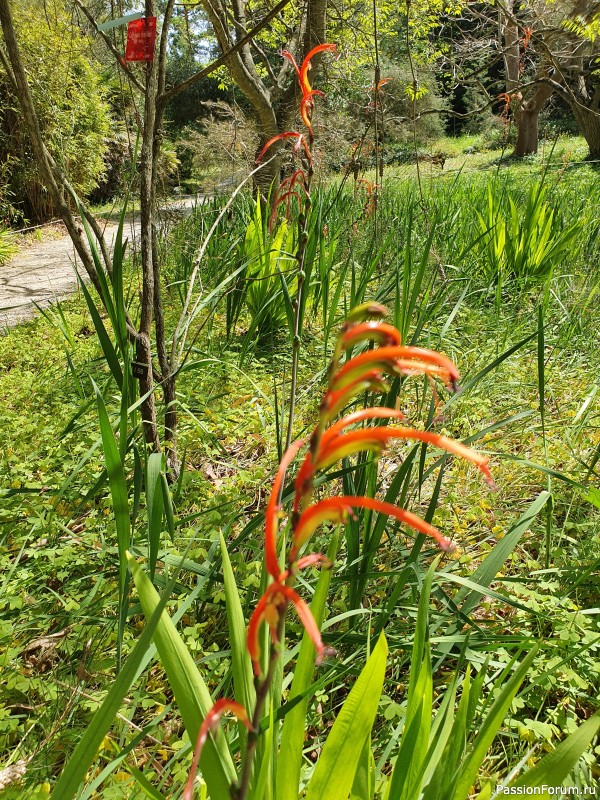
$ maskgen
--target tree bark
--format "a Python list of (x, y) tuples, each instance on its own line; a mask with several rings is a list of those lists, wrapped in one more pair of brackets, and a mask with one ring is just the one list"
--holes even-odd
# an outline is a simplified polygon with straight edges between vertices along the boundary
[(595, 160), (600, 160), (600, 112), (596, 110), (573, 104), (572, 106), (574, 115), (581, 133), (585, 139), (589, 149), (589, 158)]
[(548, 84), (541, 84), (534, 89), (534, 95), (526, 100), (520, 92), (521, 54), (521, 43), (518, 23), (514, 13), (514, 0), (508, 0), (500, 12), (500, 34), (504, 49), (503, 55), (505, 67), (506, 81), (506, 93), (512, 98), (511, 107), (513, 111), (514, 123), (517, 129), (517, 140), (513, 155), (520, 156), (537, 153), (539, 137), (539, 115), (543, 107), (553, 93), (553, 88)]
[(514, 155), (519, 156), (537, 153), (539, 137), (538, 132), (539, 115), (543, 107), (554, 91), (550, 86), (542, 85), (536, 89), (534, 96), (529, 100), (521, 101), (519, 106), (515, 111), (515, 120), (518, 132)]

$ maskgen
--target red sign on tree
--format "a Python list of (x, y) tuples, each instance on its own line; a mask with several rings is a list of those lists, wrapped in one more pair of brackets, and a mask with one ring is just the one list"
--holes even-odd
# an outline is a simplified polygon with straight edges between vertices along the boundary
[(125, 57), (125, 61), (152, 61), (154, 56), (154, 48), (156, 32), (156, 17), (147, 17), (134, 20), (128, 23), (126, 50)]

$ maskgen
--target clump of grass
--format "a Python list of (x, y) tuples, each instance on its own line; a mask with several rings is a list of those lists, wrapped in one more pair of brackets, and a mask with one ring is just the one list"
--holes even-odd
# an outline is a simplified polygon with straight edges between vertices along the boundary
[(10, 231), (0, 228), (0, 266), (6, 263), (16, 253), (18, 249), (13, 236)]

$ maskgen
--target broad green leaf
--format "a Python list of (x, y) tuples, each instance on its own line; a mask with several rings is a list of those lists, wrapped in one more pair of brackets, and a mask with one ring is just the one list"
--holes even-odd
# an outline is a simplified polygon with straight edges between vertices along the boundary
[(170, 588), (156, 605), (139, 639), (115, 679), (109, 691), (84, 732), (58, 780), (51, 795), (51, 800), (70, 800), (78, 795), (79, 789), (95, 759), (103, 739), (112, 726), (129, 690), (139, 673), (138, 671), (151, 644), (154, 633), (170, 594)]
[(372, 728), (377, 711), (385, 674), (387, 651), (387, 643), (383, 633), (349, 694), (331, 730), (309, 784), (305, 800), (347, 800), (352, 787), (361, 752)]
[(372, 800), (375, 789), (375, 763), (372, 750), (371, 737), (369, 734), (366, 739), (359, 759), (350, 795), (350, 800)]
[[(538, 764), (514, 782), (510, 787), (541, 787), (545, 785), (549, 787), (557, 787), (562, 785), (600, 728), (600, 710), (583, 723), (551, 752), (544, 757)], [(544, 793), (544, 797), (550, 796)]]
[(434, 572), (440, 559), (436, 559), (429, 569), (424, 580), (418, 608), (410, 670), (405, 727), (389, 790), (389, 800), (405, 800), (418, 793), (422, 774), (425, 768), (431, 727), (432, 707), (432, 674), (430, 650), (428, 640), (428, 609)]
[(97, 386), (92, 380), (97, 403), (102, 442), (112, 501), (116, 527), (119, 564), (119, 602), (117, 648), (117, 666), (120, 667), (121, 657), (121, 650), (127, 611), (128, 582), (126, 553), (130, 546), (130, 514), (127, 487), (121, 453), (114, 434), (102, 396)]
[(123, 375), (118, 355), (88, 289), (84, 281), (80, 279), (79, 284), (92, 318), (93, 324), (105, 358), (112, 374), (118, 387), (121, 388), (123, 383)]
[[(289, 711), (284, 720), (281, 736), (276, 776), (277, 800), (297, 800), (302, 764), (302, 754), (308, 706), (311, 698), (308, 694)], [(310, 637), (306, 632), (303, 637), (299, 653), (294, 670), (294, 676), (289, 693), (288, 702), (303, 694), (311, 682), (314, 671), (315, 649)], [(311, 605), (311, 610), (319, 628), (323, 621), (331, 577), (331, 570), (323, 570), (319, 576)], [(339, 533), (334, 530), (327, 553), (327, 558), (333, 563), (336, 557), (339, 545)]]
[[(238, 591), (225, 540), (220, 532), (220, 548), (224, 581), (224, 586), (230, 645), (235, 699), (245, 708), (250, 717), (255, 705), (256, 693), (254, 683), (253, 669), (246, 642), (246, 625)], [(241, 747), (243, 751), (246, 739), (246, 728), (240, 724)]]
[[(163, 611), (154, 632), (153, 639), (180, 711), (182, 719), (191, 742), (196, 742), (202, 721), (213, 705), (209, 691), (193, 659), (167, 613)], [(200, 771), (208, 787), (208, 793), (211, 800), (218, 800), (229, 797), (230, 788), (236, 777), (235, 770), (227, 742), (220, 730), (214, 737), (208, 737), (203, 750), (200, 762)], [(151, 618), (155, 608), (160, 603), (160, 599), (150, 580), (133, 557), (129, 556), (128, 561), (146, 619)]]

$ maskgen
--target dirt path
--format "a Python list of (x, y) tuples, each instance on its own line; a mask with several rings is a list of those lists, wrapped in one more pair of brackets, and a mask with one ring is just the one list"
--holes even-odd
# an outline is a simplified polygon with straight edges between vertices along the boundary
[[(57, 237), (24, 246), (16, 256), (0, 268), (0, 332), (19, 323), (32, 318), (37, 312), (35, 305), (47, 306), (74, 293), (78, 286), (76, 270), (81, 267), (68, 234), (61, 234)], [(190, 209), (200, 201), (195, 198), (183, 198), (167, 206), (169, 213), (180, 213)], [(133, 218), (126, 226), (124, 235), (132, 244), (139, 235), (139, 225)], [(117, 230), (117, 223), (106, 223), (105, 230), (107, 240), (111, 245)]]

